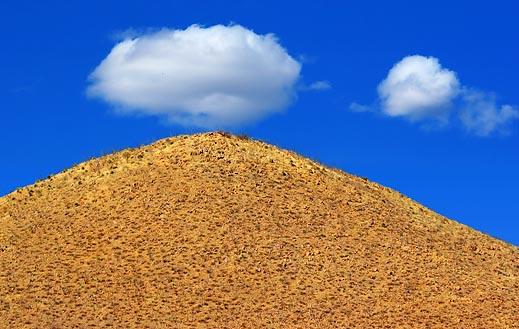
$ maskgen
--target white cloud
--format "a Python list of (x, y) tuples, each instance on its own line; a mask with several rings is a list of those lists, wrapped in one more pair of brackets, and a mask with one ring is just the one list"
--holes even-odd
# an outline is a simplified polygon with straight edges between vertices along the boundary
[(353, 112), (367, 112), (371, 110), (371, 109), (369, 106), (360, 104), (356, 102), (352, 102), (349, 107)]
[[(405, 57), (393, 66), (388, 75), (378, 86), (378, 91), (382, 113), (394, 117), (403, 117), (412, 121), (427, 120), (432, 120), (443, 125), (447, 124), (452, 116), (456, 116), (463, 127), (470, 133), (481, 136), (487, 136), (495, 132), (502, 133), (508, 133), (509, 125), (515, 120), (519, 120), (519, 110), (509, 105), (498, 106), (494, 95), (490, 93), (476, 90), (462, 85), (458, 80), (455, 72), (442, 67), (437, 58), (416, 55)], [(357, 112), (366, 112), (372, 108), (353, 102), (350, 106), (350, 110)]]
[(459, 117), (467, 131), (480, 136), (488, 136), (494, 131), (506, 133), (508, 124), (515, 120), (519, 119), (519, 111), (508, 105), (503, 105), (500, 109), (496, 103), (495, 96), (491, 94), (479, 91), (465, 89), (463, 92), (463, 106), (459, 113)]
[(115, 106), (119, 112), (166, 116), (170, 120), (177, 123), (205, 127), (222, 127), (248, 123), (285, 109), (295, 97), (295, 84), (300, 76), (301, 64), (292, 58), (272, 34), (259, 35), (239, 25), (228, 26), (218, 25), (207, 28), (194, 25), (184, 30), (174, 30), (164, 29), (124, 40), (118, 43), (90, 76), (91, 84), (87, 91), (89, 95), (100, 98)]
[(459, 83), (454, 72), (442, 67), (437, 58), (416, 55), (406, 57), (392, 67), (386, 79), (379, 84), (378, 89), (378, 93), (382, 103), (382, 109), (385, 114), (391, 116), (398, 116), (405, 117), (413, 121), (424, 119), (436, 119), (442, 121), (446, 121), (447, 112), (451, 105), (451, 101), (455, 98), (459, 91)]
[(310, 90), (326, 90), (331, 88), (331, 85), (329, 81), (316, 81), (308, 86), (307, 89)]

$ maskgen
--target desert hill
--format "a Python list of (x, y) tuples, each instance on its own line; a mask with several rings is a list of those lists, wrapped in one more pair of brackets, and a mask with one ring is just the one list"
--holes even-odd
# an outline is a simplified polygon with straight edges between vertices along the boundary
[(437, 214), (397, 192), (367, 180), (324, 166), (291, 152), (260, 142), (223, 133), (208, 133), (164, 139), (147, 146), (123, 151), (88, 161), (0, 198), (0, 328), (69, 328), (73, 327), (158, 328), (308, 328), (325, 327), (352, 328), (519, 328), (519, 248), (488, 236)]

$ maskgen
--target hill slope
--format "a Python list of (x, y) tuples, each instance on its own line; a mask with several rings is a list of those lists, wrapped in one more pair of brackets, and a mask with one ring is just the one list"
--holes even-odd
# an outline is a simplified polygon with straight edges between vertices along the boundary
[(292, 153), (263, 143), (219, 133), (169, 138), (137, 149), (131, 149), (88, 161), (49, 178), (0, 198), (0, 327), (59, 328), (97, 326), (169, 328), (204, 327), (400, 327), (448, 327), (513, 328), (519, 321), (519, 249), (436, 214), (397, 192), (354, 176), (328, 168)]

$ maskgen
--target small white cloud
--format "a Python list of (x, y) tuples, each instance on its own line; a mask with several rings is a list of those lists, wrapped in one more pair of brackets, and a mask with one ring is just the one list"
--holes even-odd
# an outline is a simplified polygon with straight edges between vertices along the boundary
[(326, 90), (331, 88), (331, 85), (329, 81), (316, 81), (308, 86), (306, 89), (311, 90)]
[(507, 133), (507, 126), (513, 121), (519, 119), (519, 111), (508, 105), (503, 105), (500, 109), (496, 103), (495, 96), (491, 94), (479, 91), (471, 90), (464, 90), (462, 95), (463, 101), (463, 106), (459, 113), (459, 117), (467, 131), (480, 136), (487, 136), (494, 132)]
[(353, 112), (367, 112), (371, 110), (371, 109), (369, 106), (360, 104), (356, 102), (352, 102), (349, 107)]
[(442, 67), (437, 59), (433, 57), (426, 57), (418, 55), (406, 57), (392, 67), (386, 79), (379, 84), (378, 89), (378, 93), (382, 103), (382, 109), (385, 114), (391, 116), (402, 116), (414, 121), (422, 119), (436, 119), (442, 121), (446, 120), (448, 109), (450, 108), (452, 99), (455, 98), (459, 91), (459, 83), (454, 72)]
[(228, 26), (218, 25), (207, 28), (194, 25), (184, 30), (175, 30), (165, 29), (126, 39), (118, 43), (90, 76), (91, 83), (87, 91), (89, 95), (100, 98), (115, 106), (121, 113), (140, 113), (150, 115), (166, 116), (172, 122), (203, 127), (221, 127), (245, 124), (285, 109), (295, 97), (295, 84), (300, 76), (301, 64), (292, 58), (272, 34), (259, 35), (239, 25)]
[[(519, 119), (519, 110), (509, 105), (498, 106), (494, 94), (477, 90), (461, 85), (456, 76), (455, 72), (442, 67), (437, 58), (415, 55), (405, 57), (393, 66), (385, 80), (379, 84), (378, 91), (382, 114), (394, 117), (403, 117), (412, 121), (425, 120), (432, 120), (433, 122), (424, 123), (423, 127), (434, 127), (446, 125), (451, 117), (457, 117), (462, 126), (470, 133), (481, 136), (487, 136), (495, 132), (508, 134), (511, 122)], [(350, 110), (356, 112), (364, 112), (373, 110), (374, 108), (353, 102), (350, 106)]]

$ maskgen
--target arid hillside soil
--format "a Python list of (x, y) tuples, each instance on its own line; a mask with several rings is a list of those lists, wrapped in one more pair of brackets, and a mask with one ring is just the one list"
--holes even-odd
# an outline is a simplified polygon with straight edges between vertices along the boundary
[(220, 133), (208, 133), (161, 140), (148, 146), (127, 150), (88, 161), (33, 185), (22, 188), (0, 198), (0, 328), (70, 328), (74, 327), (155, 328), (519, 328), (519, 248), (488, 236), (439, 215), (393, 190), (320, 164), (261, 142)]

